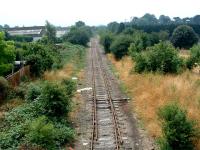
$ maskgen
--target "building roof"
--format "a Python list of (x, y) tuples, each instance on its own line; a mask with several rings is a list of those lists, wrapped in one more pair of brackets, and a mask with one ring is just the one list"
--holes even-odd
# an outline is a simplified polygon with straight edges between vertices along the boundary
[(31, 27), (22, 27), (8, 28), (7, 31), (11, 36), (20, 35), (35, 36), (42, 36), (43, 32), (44, 32), (45, 28), (44, 26), (35, 26)]

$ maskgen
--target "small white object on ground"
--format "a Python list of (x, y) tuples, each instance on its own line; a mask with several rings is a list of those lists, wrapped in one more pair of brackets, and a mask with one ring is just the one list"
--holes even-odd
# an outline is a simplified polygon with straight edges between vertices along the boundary
[(72, 80), (77, 80), (79, 78), (75, 77), (72, 77)]
[(90, 87), (85, 87), (87, 88), (78, 89), (77, 92), (79, 93), (83, 91), (88, 91), (93, 89)]
[(89, 144), (87, 143), (83, 143), (84, 146)]

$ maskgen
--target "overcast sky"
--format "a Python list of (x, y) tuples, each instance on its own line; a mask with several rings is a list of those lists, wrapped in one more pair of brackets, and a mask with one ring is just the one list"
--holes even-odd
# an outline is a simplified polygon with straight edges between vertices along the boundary
[(0, 13), (0, 25), (8, 24), (11, 26), (19, 26), (44, 25), (46, 19), (55, 25), (68, 26), (79, 20), (83, 20), (86, 24), (91, 25), (99, 25), (106, 24), (112, 21), (119, 21), (117, 22), (128, 20), (133, 16), (137, 16), (140, 17), (147, 13), (155, 14), (157, 17), (162, 14), (172, 17), (178, 16), (182, 18), (183, 17), (191, 17), (197, 14), (200, 14), (200, 0), (0, 0), (0, 6), (1, 4)]

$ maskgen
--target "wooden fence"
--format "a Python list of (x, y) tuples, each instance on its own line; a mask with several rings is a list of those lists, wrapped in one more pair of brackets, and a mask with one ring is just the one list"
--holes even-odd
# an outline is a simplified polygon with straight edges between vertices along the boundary
[(14, 87), (19, 85), (22, 78), (23, 77), (28, 76), (26, 77), (30, 77), (30, 66), (29, 65), (22, 68), (13, 74), (10, 75), (6, 77), (6, 78), (10, 84)]

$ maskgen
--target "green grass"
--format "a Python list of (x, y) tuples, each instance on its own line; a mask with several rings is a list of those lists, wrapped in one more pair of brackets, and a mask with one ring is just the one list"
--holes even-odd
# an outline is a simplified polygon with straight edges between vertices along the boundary
[(84, 68), (85, 64), (86, 52), (86, 48), (80, 45), (74, 45), (70, 43), (64, 43), (63, 47), (65, 48), (60, 52), (61, 56), (61, 61), (62, 65), (71, 64), (75, 67), (74, 72), (73, 74), (76, 75), (80, 70)]

